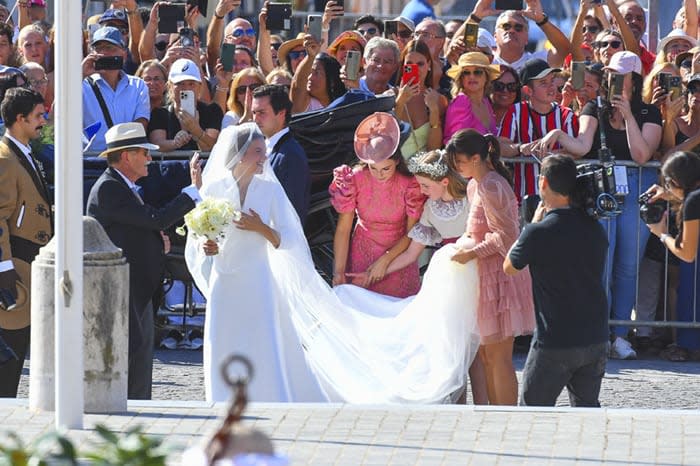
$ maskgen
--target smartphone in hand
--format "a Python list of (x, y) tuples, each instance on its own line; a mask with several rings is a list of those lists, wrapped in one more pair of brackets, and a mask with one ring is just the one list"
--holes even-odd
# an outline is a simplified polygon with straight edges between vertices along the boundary
[(124, 61), (122, 56), (103, 56), (96, 59), (94, 67), (96, 71), (103, 70), (118, 70), (122, 69), (124, 65)]
[(406, 64), (403, 68), (403, 72), (401, 82), (402, 85), (408, 84), (413, 85), (419, 83), (419, 70), (417, 64)]
[(235, 49), (236, 45), (231, 43), (222, 43), (220, 57), (221, 63), (224, 71), (229, 72), (233, 71), (233, 62)]
[(180, 93), (180, 108), (185, 112), (189, 114), (194, 117), (196, 113), (196, 107), (195, 96), (194, 91), (190, 90), (181, 90)]
[(359, 51), (349, 50), (346, 55), (345, 69), (345, 73), (348, 80), (355, 81), (359, 79), (359, 74), (361, 55)]
[(392, 34), (395, 35), (398, 33), (398, 21), (394, 20), (388, 20), (384, 21), (384, 37), (390, 39), (391, 39)]
[(322, 28), (322, 15), (313, 14), (307, 16), (307, 24), (308, 34), (312, 35), (317, 41), (321, 42)]
[(582, 89), (585, 84), (585, 70), (586, 66), (585, 62), (575, 61), (571, 65), (571, 80), (573, 89), (578, 90)]
[(495, 0), (495, 10), (523, 10), (524, 8), (522, 0)]
[(466, 23), (465, 26), (464, 36), (465, 48), (473, 48), (477, 46), (479, 25), (472, 23)]
[(277, 3), (270, 2), (268, 5), (268, 11), (266, 23), (267, 30), (291, 30), (292, 6), (290, 3)]
[(608, 95), (608, 101), (612, 103), (612, 97), (617, 96), (621, 96), (624, 84), (624, 79), (625, 75), (616, 73), (612, 73), (610, 77), (610, 85)]
[(159, 33), (177, 33), (181, 28), (185, 26), (185, 4), (169, 4), (161, 4), (158, 9), (158, 24), (157, 28)]

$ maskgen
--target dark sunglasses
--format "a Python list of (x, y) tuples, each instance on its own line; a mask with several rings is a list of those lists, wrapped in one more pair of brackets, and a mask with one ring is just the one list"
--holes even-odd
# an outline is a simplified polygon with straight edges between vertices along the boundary
[(253, 37), (255, 36), (255, 30), (252, 28), (247, 29), (239, 28), (233, 30), (232, 34), (235, 38), (239, 38), (245, 35)]
[(526, 27), (522, 24), (518, 23), (513, 24), (511, 23), (503, 23), (498, 26), (505, 31), (509, 31), (509, 30), (513, 29), (517, 32), (522, 32), (525, 28)]
[(282, 44), (282, 43), (277, 42), (279, 43), (275, 43), (271, 44), (272, 48), (275, 50), (279, 50), (279, 49)]
[(584, 34), (586, 33), (590, 33), (594, 34), (599, 32), (600, 30), (601, 29), (597, 26), (583, 26), (582, 30)]
[(251, 89), (251, 92), (261, 86), (261, 84), (250, 84), (248, 85), (242, 85), (237, 87), (236, 90), (236, 94), (241, 96), (246, 94), (247, 89)]
[(466, 70), (462, 71), (461, 75), (462, 77), (466, 76), (470, 76), (472, 75), (477, 76), (481, 76), (484, 74), (484, 70), (480, 69), (476, 69), (474, 70)]
[(519, 87), (518, 83), (514, 82), (510, 83), (503, 83), (498, 81), (494, 81), (493, 84), (493, 90), (496, 92), (517, 92), (519, 88)]
[(357, 30), (363, 35), (367, 35), (367, 34), (371, 35), (375, 35), (378, 33), (378, 29), (375, 27), (371, 27), (364, 30)]
[(292, 51), (288, 52), (288, 57), (292, 60), (303, 58), (307, 56), (307, 52), (304, 50), (300, 50), (302, 51)]
[(168, 46), (168, 42), (166, 41), (159, 41), (154, 44), (155, 48), (160, 51), (164, 51), (167, 47)]
[(700, 85), (690, 84), (692, 85), (688, 85), (687, 90), (687, 94), (691, 94), (700, 93)]
[(397, 33), (397, 34), (400, 38), (404, 39), (408, 39), (412, 37), (413, 37), (413, 32), (409, 30), (402, 30)]
[(692, 60), (690, 59), (686, 59), (681, 62), (680, 67), (685, 68), (691, 68), (692, 66)]
[(622, 43), (620, 40), (614, 40), (610, 41), (597, 41), (593, 43), (594, 48), (604, 49), (608, 47), (608, 46), (612, 48), (616, 49), (621, 47)]

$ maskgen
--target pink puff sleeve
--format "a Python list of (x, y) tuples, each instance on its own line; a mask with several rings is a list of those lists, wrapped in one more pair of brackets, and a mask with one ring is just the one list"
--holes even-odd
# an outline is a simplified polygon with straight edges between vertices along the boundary
[(477, 256), (481, 258), (495, 254), (506, 257), (508, 251), (519, 235), (519, 224), (516, 198), (512, 189), (506, 180), (499, 175), (492, 173), (483, 178), (478, 187), (480, 197), (490, 232), (485, 235), (484, 240), (473, 249)]
[(443, 133), (443, 144), (446, 145), (454, 133), (464, 128), (468, 128), (473, 119), (471, 103), (466, 95), (462, 94), (458, 94), (450, 103), (446, 111)]
[(353, 169), (347, 165), (343, 165), (334, 169), (333, 173), (334, 177), (329, 187), (329, 190), (331, 203), (338, 213), (343, 213), (355, 211), (358, 190)]
[(404, 196), (404, 200), (406, 208), (406, 215), (411, 218), (417, 219), (421, 218), (426, 197), (421, 193), (419, 184), (414, 177), (411, 177), (406, 188)]

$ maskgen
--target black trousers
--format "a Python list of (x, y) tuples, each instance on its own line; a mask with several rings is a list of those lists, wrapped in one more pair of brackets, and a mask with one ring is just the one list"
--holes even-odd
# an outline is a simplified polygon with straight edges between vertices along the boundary
[(17, 396), (17, 391), (26, 356), (29, 349), (30, 339), (30, 326), (16, 330), (12, 330), (2, 329), (2, 337), (6, 344), (13, 349), (19, 360), (11, 360), (0, 366), (0, 397), (6, 397), (13, 398)]
[(137, 310), (132, 309), (129, 318), (138, 320), (133, 325), (130, 321), (128, 383), (128, 399), (141, 400), (150, 400), (151, 396), (154, 338), (154, 315), (152, 303), (150, 300), (143, 309)]

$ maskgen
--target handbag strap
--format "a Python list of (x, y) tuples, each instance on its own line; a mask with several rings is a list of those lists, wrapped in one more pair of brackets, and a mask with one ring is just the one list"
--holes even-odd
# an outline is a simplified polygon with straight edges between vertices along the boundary
[(90, 75), (87, 79), (95, 95), (101, 109), (108, 129), (114, 125), (107, 107), (101, 92), (99, 89), (97, 84), (94, 79)]

